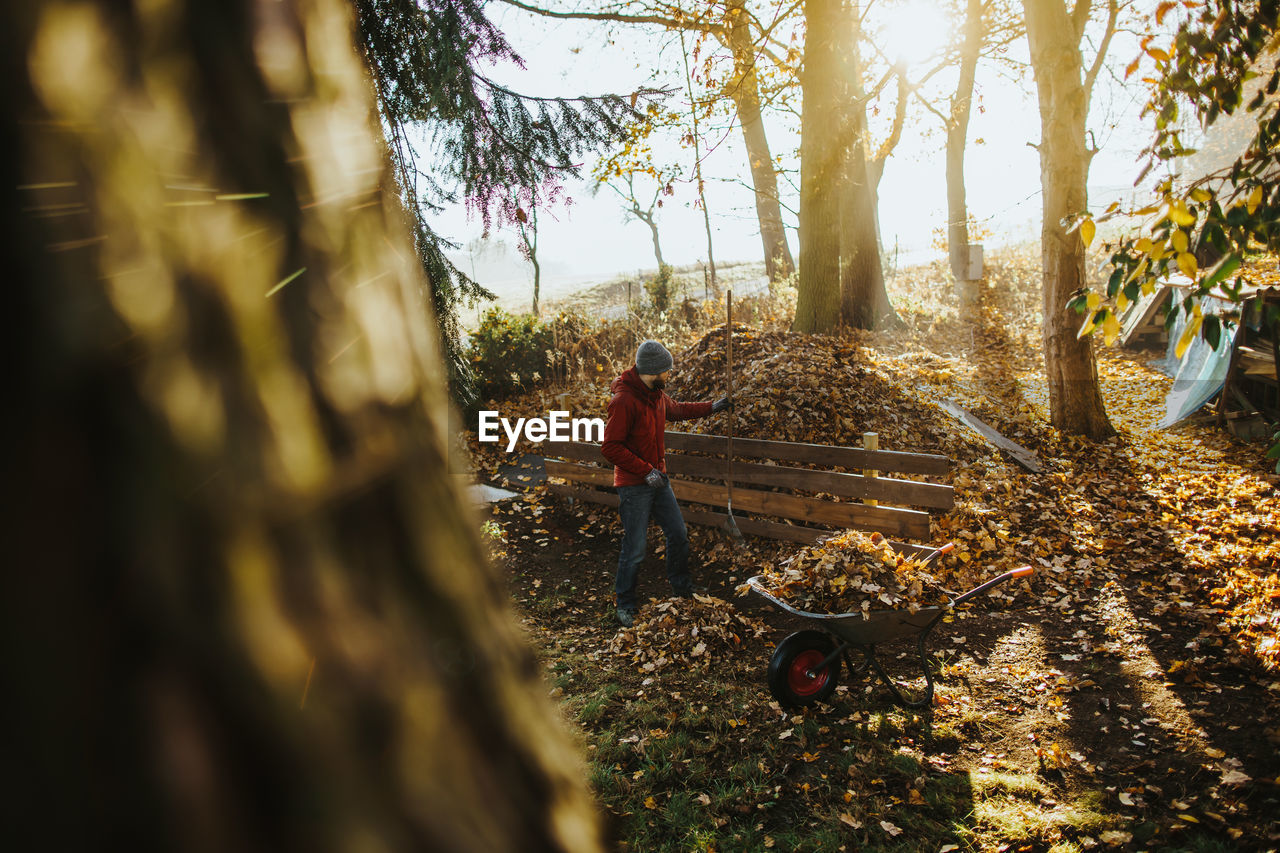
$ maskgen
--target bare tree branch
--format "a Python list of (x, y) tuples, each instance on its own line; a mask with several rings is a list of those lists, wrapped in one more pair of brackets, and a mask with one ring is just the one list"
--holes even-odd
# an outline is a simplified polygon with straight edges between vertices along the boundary
[(1116, 31), (1116, 23), (1118, 19), (1119, 9), (1118, 0), (1108, 0), (1108, 17), (1104, 34), (1092, 64), (1086, 74), (1083, 83), (1086, 104), (1090, 99), (1095, 81), (1102, 67), (1112, 39)]

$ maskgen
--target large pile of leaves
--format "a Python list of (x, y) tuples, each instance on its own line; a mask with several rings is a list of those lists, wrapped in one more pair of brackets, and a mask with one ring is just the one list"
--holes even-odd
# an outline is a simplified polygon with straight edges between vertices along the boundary
[[(910, 386), (876, 365), (856, 335), (810, 335), (788, 332), (765, 332), (735, 323), (733, 334), (734, 431), (740, 437), (858, 447), (865, 432), (878, 433), (880, 449), (946, 455), (955, 460), (970, 460), (991, 453), (989, 446), (957, 426), (957, 421), (933, 403), (914, 394)], [(677, 400), (712, 400), (726, 392), (726, 328), (722, 325), (676, 356), (676, 371), (668, 391)], [(673, 428), (722, 435), (726, 433), (728, 413), (679, 424)]]
[(714, 662), (740, 657), (743, 643), (764, 637), (767, 627), (763, 622), (740, 614), (733, 605), (713, 596), (696, 595), (691, 599), (674, 598), (650, 602), (639, 609), (633, 627), (620, 629), (610, 642), (608, 648), (610, 652), (630, 659), (642, 672), (653, 673), (676, 664), (688, 669), (706, 669)]
[(798, 609), (819, 613), (868, 613), (872, 610), (905, 608), (913, 613), (923, 606), (945, 604), (949, 598), (942, 588), (952, 574), (935, 564), (902, 554), (878, 533), (847, 531), (801, 550), (788, 560), (760, 575), (759, 582), (764, 590)]

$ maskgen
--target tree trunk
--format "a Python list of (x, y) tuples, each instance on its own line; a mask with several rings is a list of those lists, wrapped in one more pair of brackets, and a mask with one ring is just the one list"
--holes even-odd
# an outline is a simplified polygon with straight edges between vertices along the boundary
[(946, 183), (948, 210), (947, 236), (950, 265), (956, 279), (962, 313), (970, 313), (977, 303), (977, 282), (968, 279), (968, 256), (969, 236), (964, 164), (977, 64), (983, 40), (982, 11), (982, 0), (968, 0), (965, 27), (965, 38), (962, 46), (958, 80), (954, 97), (951, 102), (950, 118), (946, 130)]
[(540, 316), (540, 266), (535, 253), (531, 257), (531, 263), (533, 267), (534, 278), (533, 283), (533, 291), (532, 312), (535, 317)]
[(830, 331), (839, 325), (841, 313), (840, 257), (841, 253), (841, 176), (844, 165), (848, 88), (843, 77), (843, 62), (839, 52), (843, 45), (836, 33), (846, 22), (842, 0), (805, 0), (806, 35), (801, 80), (803, 99), (801, 122), (801, 192), (799, 218), (799, 278), (794, 330), (801, 332)]
[[(842, 123), (845, 138), (842, 152), (844, 160), (838, 184), (840, 199), (840, 283), (842, 322), (856, 328), (873, 329), (892, 312), (884, 284), (874, 192), (882, 161), (873, 166), (867, 147), (866, 97), (861, 84), (862, 72), (858, 47), (859, 32), (857, 8), (853, 2), (844, 2), (841, 11), (842, 21), (837, 30), (839, 64), (845, 95), (838, 109), (845, 115)], [(900, 101), (905, 113), (905, 91), (900, 91)]]
[(1042, 237), (1044, 336), (1046, 368), (1050, 396), (1051, 424), (1061, 430), (1099, 440), (1114, 434), (1101, 398), (1091, 338), (1076, 339), (1081, 318), (1065, 304), (1075, 291), (1086, 285), (1085, 250), (1078, 232), (1068, 234), (1062, 220), (1087, 210), (1087, 178), (1090, 156), (1085, 139), (1088, 95), (1082, 80), (1082, 58), (1079, 46), (1080, 32), (1062, 0), (1023, 0), (1032, 63), (1038, 90), (1042, 127), (1040, 148), (1043, 204)]
[(633, 208), (633, 214), (649, 227), (658, 270), (660, 270), (665, 264), (660, 247), (659, 232), (656, 223), (656, 217), (649, 213), (642, 212), (638, 208)]
[(794, 261), (786, 238), (777, 185), (777, 176), (762, 120), (754, 41), (752, 37), (744, 0), (730, 0), (726, 14), (729, 22), (728, 40), (735, 64), (735, 75), (728, 88), (734, 101), (742, 130), (752, 176), (756, 209), (769, 281), (777, 281), (791, 275), (795, 271)]
[[(898, 73), (898, 87), (894, 118), (889, 135), (873, 156), (867, 159), (867, 169), (870, 188), (871, 204), (874, 216), (874, 232), (877, 245), (883, 256), (884, 244), (878, 214), (878, 190), (887, 160), (900, 140), (904, 129), (910, 92), (910, 85), (905, 73)], [(861, 112), (865, 126), (865, 108)], [(857, 91), (862, 91), (859, 83)]]
[(860, 101), (852, 107), (852, 144), (846, 153), (845, 171), (841, 178), (840, 192), (842, 197), (840, 222), (841, 232), (841, 313), (844, 323), (857, 328), (872, 329), (892, 311), (886, 294), (879, 245), (875, 228), (875, 206), (866, 150), (865, 114)]
[(62, 3), (14, 3), (0, 39), (10, 61), (0, 76), (0, 259), (9, 284), (3, 352), (9, 374), (1, 532), (10, 569), (0, 576), (0, 673), (12, 737), (3, 764), (7, 844), (15, 849), (242, 850), (599, 850), (602, 834), (580, 765), (478, 536), (479, 519), (450, 475), (448, 407), (439, 347), (374, 118), (367, 75), (351, 45), (350, 5), (334, 0), (272, 2)]

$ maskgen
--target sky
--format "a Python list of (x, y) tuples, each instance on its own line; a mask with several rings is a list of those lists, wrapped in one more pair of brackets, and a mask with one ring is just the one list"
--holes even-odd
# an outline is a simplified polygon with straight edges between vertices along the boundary
[[(990, 247), (1038, 239), (1040, 212), (1039, 154), (1030, 146), (1040, 138), (1040, 122), (1032, 73), (990, 63), (980, 66), (977, 108), (972, 115), (966, 159), (966, 184), (970, 212), (990, 233), (984, 240)], [(679, 48), (661, 50), (662, 34), (652, 28), (615, 28), (612, 41), (598, 23), (549, 21), (498, 2), (487, 5), (488, 12), (526, 62), (526, 68), (502, 67), (489, 69), (492, 77), (530, 95), (573, 95), (631, 91), (654, 84), (652, 68), (680, 72)], [(586, 161), (582, 172), (589, 180), (565, 182), (572, 204), (540, 214), (539, 256), (543, 269), (543, 293), (553, 297), (588, 283), (655, 267), (648, 226), (625, 218), (617, 196), (605, 188), (593, 195), (589, 179), (592, 162)], [(915, 109), (900, 143), (888, 161), (880, 187), (881, 239), (886, 252), (902, 266), (943, 256), (932, 246), (946, 221), (943, 133), (938, 118)], [(1090, 126), (1101, 149), (1090, 166), (1090, 204), (1096, 212), (1115, 199), (1132, 197), (1139, 152), (1149, 137), (1150, 121), (1138, 116), (1145, 93), (1141, 84), (1124, 86), (1117, 73), (1104, 72), (1099, 78), (1090, 113)], [(714, 133), (718, 143), (703, 161), (716, 262), (759, 260), (762, 256), (747, 163), (739, 129)], [(660, 211), (659, 226), (666, 261), (678, 265), (705, 262), (707, 253), (705, 229), (692, 184), (684, 184)], [(945, 39), (947, 25), (927, 0), (914, 0), (886, 20), (878, 45), (886, 54), (919, 59), (933, 41)], [(513, 251), (501, 263), (492, 249), (475, 260), (465, 251), (456, 254), (464, 270), (474, 260), (480, 280), (510, 304), (528, 297), (533, 274)], [(480, 236), (482, 227), (462, 209), (453, 209), (434, 220), (439, 231), (464, 244)], [(772, 153), (794, 155), (799, 143), (794, 116), (766, 119)], [(1110, 50), (1112, 68), (1123, 69), (1139, 51), (1133, 38), (1120, 34)], [(1013, 44), (1008, 56), (1025, 61), (1025, 38)], [(691, 164), (693, 152), (670, 146), (669, 152)], [(676, 94), (671, 106), (687, 105), (687, 95)], [(664, 78), (663, 83), (679, 83), (682, 73)], [(515, 234), (494, 235), (513, 243)], [(795, 196), (782, 200), (795, 207)]]

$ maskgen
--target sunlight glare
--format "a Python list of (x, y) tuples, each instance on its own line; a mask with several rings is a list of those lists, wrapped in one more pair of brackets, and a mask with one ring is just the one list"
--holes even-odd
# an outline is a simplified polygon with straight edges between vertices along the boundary
[(910, 67), (919, 66), (940, 54), (949, 39), (952, 28), (945, 11), (933, 0), (906, 0), (882, 7), (881, 12), (882, 19), (876, 37), (876, 44), (890, 61)]

